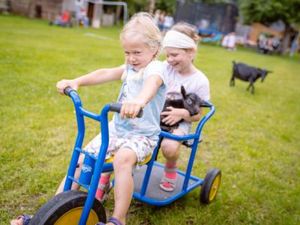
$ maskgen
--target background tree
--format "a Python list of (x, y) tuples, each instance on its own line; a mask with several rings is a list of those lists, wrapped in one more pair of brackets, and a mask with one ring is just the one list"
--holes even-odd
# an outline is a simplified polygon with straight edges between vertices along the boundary
[(149, 13), (153, 14), (154, 13), (156, 0), (149, 0), (149, 11), (148, 9)]
[(163, 0), (156, 0), (156, 6), (155, 4), (156, 8), (155, 6), (156, 9), (160, 9), (170, 13), (173, 14), (175, 13), (176, 7), (176, 2), (178, 1), (174, 0), (167, 0), (169, 1)]
[(149, 1), (139, 0), (127, 0), (126, 3), (127, 1), (128, 9), (129, 17), (133, 15), (134, 13), (142, 11), (146, 11), (149, 9), (147, 9), (149, 5)]
[(244, 22), (250, 24), (254, 22), (259, 22), (268, 25), (271, 23), (281, 20), (285, 25), (284, 38), (283, 36), (282, 48), (281, 52), (284, 53), (289, 45), (291, 33), (293, 29), (292, 27), (300, 23), (300, 0), (253, 0), (249, 1), (243, 0), (245, 1), (241, 1), (241, 6), (242, 12), (244, 16)]
[(172, 15), (175, 11), (176, 5), (176, 0), (146, 0), (148, 1), (142, 0), (127, 0), (128, 6), (129, 16), (132, 16), (134, 13), (142, 11), (146, 11), (152, 13), (156, 10), (154, 9), (160, 9), (171, 13)]
[(237, 6), (239, 2), (243, 0), (176, 0), (179, 1), (183, 1), (189, 3), (196, 3), (194, 2), (198, 3), (196, 2), (203, 3), (207, 3), (211, 4), (220, 3), (228, 3), (237, 4)]

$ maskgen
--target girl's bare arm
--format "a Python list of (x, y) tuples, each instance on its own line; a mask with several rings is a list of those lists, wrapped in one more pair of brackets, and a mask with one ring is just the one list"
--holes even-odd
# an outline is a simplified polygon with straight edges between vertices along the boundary
[(121, 117), (124, 118), (126, 117), (135, 118), (140, 110), (141, 109), (154, 97), (157, 92), (159, 88), (163, 83), (162, 78), (158, 75), (153, 75), (148, 78), (147, 78), (144, 83), (142, 90), (138, 96), (133, 100), (129, 102), (124, 102), (121, 111)]
[(63, 90), (68, 86), (69, 86), (76, 90), (81, 86), (87, 86), (100, 84), (115, 80), (119, 80), (121, 77), (124, 71), (124, 67), (120, 65), (120, 67), (105, 69), (99, 69), (97, 70), (77, 78), (70, 80), (62, 80), (56, 83), (57, 90), (61, 93), (63, 93)]

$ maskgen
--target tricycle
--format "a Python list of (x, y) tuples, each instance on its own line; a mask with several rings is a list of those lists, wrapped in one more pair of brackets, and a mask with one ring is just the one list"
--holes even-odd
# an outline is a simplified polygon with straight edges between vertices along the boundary
[[(109, 139), (108, 112), (120, 112), (121, 104), (117, 103), (107, 104), (102, 108), (100, 114), (93, 113), (83, 108), (81, 100), (77, 92), (71, 88), (67, 87), (64, 92), (71, 98), (75, 107), (78, 132), (67, 174), (63, 192), (55, 196), (43, 205), (32, 218), (30, 224), (38, 225), (73, 225), (77, 224), (82, 225), (95, 225), (98, 221), (106, 222), (106, 215), (104, 206), (95, 197), (101, 173), (113, 171), (113, 166), (111, 162), (107, 162), (106, 157), (106, 152), (108, 147)], [(135, 187), (134, 190), (133, 198), (151, 205), (158, 206), (164, 206), (170, 204), (201, 185), (200, 197), (199, 195), (200, 202), (207, 204), (214, 200), (221, 183), (221, 170), (214, 168), (209, 170), (204, 179), (191, 175), (196, 154), (201, 138), (202, 129), (205, 123), (211, 118), (215, 111), (215, 107), (210, 102), (206, 102), (201, 106), (209, 109), (197, 125), (194, 133), (182, 136), (177, 136), (167, 132), (161, 131), (158, 143), (154, 150), (153, 154), (149, 157), (149, 161), (142, 166), (133, 173)], [(159, 183), (164, 171), (164, 165), (158, 162), (157, 158), (161, 142), (163, 138), (167, 138), (181, 141), (191, 149), (187, 166), (185, 171), (178, 170), (178, 180), (176, 188), (173, 192), (165, 192), (159, 188)], [(100, 123), (100, 127), (102, 142), (98, 155), (96, 156), (84, 150), (82, 146), (85, 134), (85, 118), (90, 118)], [(79, 179), (74, 176), (80, 154), (84, 154), (84, 158)], [(76, 183), (87, 191), (71, 190), (72, 183)], [(139, 116), (143, 116), (141, 111)]]

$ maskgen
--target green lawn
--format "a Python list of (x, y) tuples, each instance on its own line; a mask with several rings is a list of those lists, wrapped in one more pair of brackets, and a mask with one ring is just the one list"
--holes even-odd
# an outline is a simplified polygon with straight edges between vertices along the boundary
[[(128, 224), (158, 225), (163, 224), (201, 224), (210, 225), (261, 224), (265, 225), (284, 224), (300, 224), (300, 165), (300, 101), (300, 58), (298, 54), (295, 58), (261, 55), (251, 50), (239, 49), (233, 53), (216, 46), (202, 45), (195, 63), (208, 77), (211, 83), (212, 102), (216, 105), (216, 113), (204, 129), (204, 140), (199, 149), (193, 174), (203, 177), (208, 168), (215, 167), (222, 169), (222, 183), (216, 201), (207, 206), (199, 204), (199, 188), (168, 207), (160, 208), (144, 205), (134, 200), (128, 216)], [(7, 224), (10, 219), (22, 213), (33, 213), (54, 194), (59, 182), (66, 172), (76, 132), (76, 126), (72, 104), (69, 98), (58, 95), (55, 86), (56, 82), (63, 78), (72, 78), (101, 67), (108, 67), (122, 64), (124, 60), (118, 37), (119, 28), (110, 28), (94, 29), (49, 27), (45, 21), (9, 16), (0, 16), (0, 126), (1, 130), (0, 151), (0, 224)], [(245, 62), (274, 71), (266, 79), (264, 83), (259, 82), (255, 83), (256, 93), (252, 95), (246, 91), (247, 84), (237, 80), (235, 88), (229, 87), (229, 81), (231, 74), (232, 60)], [(79, 92), (86, 108), (98, 112), (104, 104), (116, 100), (120, 83), (115, 83), (89, 88), (82, 88)], [(88, 122), (88, 139), (97, 133), (97, 125)], [(111, 201), (106, 204), (109, 213), (111, 211), (113, 198), (109, 196)], [(181, 163), (185, 163), (188, 151), (183, 151)]]

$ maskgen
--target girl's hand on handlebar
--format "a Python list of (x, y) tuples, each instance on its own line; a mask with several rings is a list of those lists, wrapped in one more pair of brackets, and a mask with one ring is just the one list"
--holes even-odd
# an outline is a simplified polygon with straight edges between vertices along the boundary
[(122, 107), (120, 113), (121, 118), (135, 118), (143, 107), (144, 107), (144, 104), (140, 102), (136, 102), (137, 101), (133, 102), (124, 102), (122, 103)]
[(79, 87), (77, 83), (76, 84), (75, 80), (62, 80), (58, 82), (57, 82), (56, 86), (57, 90), (60, 94), (64, 94), (64, 89), (69, 86), (70, 87), (75, 90), (78, 90), (78, 86)]

